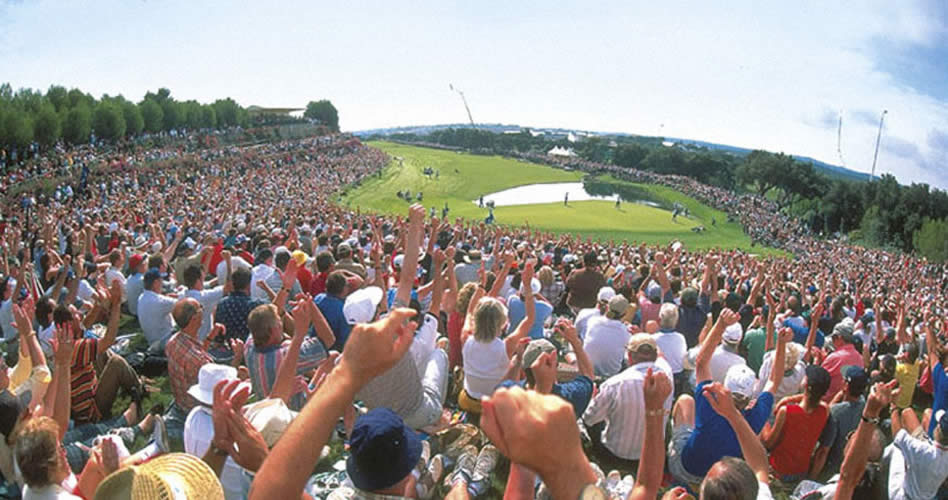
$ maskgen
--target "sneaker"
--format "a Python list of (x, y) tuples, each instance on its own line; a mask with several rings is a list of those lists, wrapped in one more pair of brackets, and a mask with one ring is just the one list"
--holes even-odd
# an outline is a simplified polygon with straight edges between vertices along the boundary
[(158, 415), (154, 415), (154, 427), (152, 435), (153, 441), (161, 453), (169, 453), (171, 450), (170, 442), (168, 437), (167, 428), (163, 418)]
[(418, 497), (422, 500), (429, 500), (435, 492), (444, 470), (444, 459), (443, 455), (435, 455), (428, 464), (427, 467), (416, 484), (416, 490)]
[(490, 444), (486, 444), (481, 450), (477, 457), (471, 479), (474, 481), (478, 481), (489, 478), (498, 461), (500, 454), (497, 448)]
[(490, 475), (498, 462), (499, 452), (493, 445), (488, 444), (483, 447), (476, 459), (474, 469), (471, 480), (468, 484), (468, 491), (472, 497), (478, 497), (486, 493), (490, 488)]
[(469, 485), (476, 465), (478, 451), (476, 447), (472, 445), (467, 445), (458, 458), (453, 472), (445, 477), (444, 484), (446, 487), (451, 488), (459, 481), (463, 481)]

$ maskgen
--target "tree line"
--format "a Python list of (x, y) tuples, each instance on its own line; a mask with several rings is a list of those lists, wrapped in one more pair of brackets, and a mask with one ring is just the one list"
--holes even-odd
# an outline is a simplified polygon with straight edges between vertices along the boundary
[[(142, 100), (137, 103), (128, 100), (121, 95), (115, 96), (104, 95), (99, 99), (76, 88), (68, 90), (64, 86), (52, 85), (45, 93), (27, 87), (15, 91), (8, 82), (0, 85), (0, 148), (6, 152), (20, 152), (21, 158), (27, 151), (41, 152), (60, 142), (71, 145), (88, 143), (93, 136), (98, 140), (115, 141), (139, 136), (144, 133), (152, 134), (177, 130), (223, 129), (228, 127), (278, 124), (297, 119), (265, 113), (253, 115), (231, 98), (218, 99), (212, 103), (203, 104), (194, 100), (180, 101), (173, 98), (169, 89), (161, 88), (154, 92), (147, 92)], [(304, 117), (321, 123), (338, 132), (338, 112), (329, 100), (309, 102)]]
[(681, 175), (737, 192), (754, 193), (774, 201), (781, 210), (801, 218), (816, 234), (848, 236), (855, 243), (910, 252), (916, 251), (939, 263), (948, 260), (948, 193), (923, 183), (899, 184), (895, 177), (888, 174), (869, 182), (828, 175), (809, 162), (800, 161), (790, 155), (757, 150), (744, 154), (718, 150), (687, 144), (678, 144), (668, 148), (659, 137), (623, 136), (589, 137), (572, 143), (565, 137), (550, 138), (544, 135), (536, 135), (525, 129), (517, 133), (502, 134), (470, 128), (447, 128), (433, 131), (425, 135), (395, 134), (390, 137), (397, 140), (434, 143), (486, 154), (544, 154), (555, 146), (572, 148), (578, 157), (590, 161), (665, 174)]

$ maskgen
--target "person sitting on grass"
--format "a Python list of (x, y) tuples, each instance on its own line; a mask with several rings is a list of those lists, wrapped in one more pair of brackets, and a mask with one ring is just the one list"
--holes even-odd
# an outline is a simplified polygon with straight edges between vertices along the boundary
[[(673, 435), (668, 447), (669, 469), (676, 480), (690, 486), (698, 485), (716, 462), (726, 456), (741, 457), (741, 449), (732, 424), (716, 412), (706, 398), (683, 396), (678, 399), (673, 409)], [(773, 370), (770, 380), (752, 407), (748, 407), (757, 378), (746, 365), (741, 364), (731, 368), (726, 375), (724, 384), (734, 399), (743, 416), (756, 434), (761, 430), (771, 414), (773, 405), (773, 390), (781, 384), (783, 370)], [(700, 345), (696, 363), (697, 384), (695, 396), (702, 394), (705, 386), (711, 385), (710, 358), (726, 329), (737, 323), (739, 314), (729, 309), (723, 309), (716, 323)], [(782, 329), (778, 336), (774, 366), (784, 366), (785, 343), (792, 337), (792, 330)]]
[(782, 481), (789, 483), (799, 481), (807, 475), (814, 478), (815, 474), (811, 467), (811, 455), (826, 423), (829, 411), (827, 405), (821, 402), (821, 398), (829, 386), (830, 378), (826, 370), (816, 365), (806, 366), (805, 390), (803, 394), (784, 399), (778, 404), (775, 420), (762, 431), (761, 439), (770, 452), (770, 466), (779, 474)]

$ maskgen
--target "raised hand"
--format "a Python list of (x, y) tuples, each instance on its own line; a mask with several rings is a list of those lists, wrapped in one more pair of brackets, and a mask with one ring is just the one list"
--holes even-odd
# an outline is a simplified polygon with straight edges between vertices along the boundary
[(731, 397), (731, 393), (722, 383), (716, 382), (704, 386), (703, 395), (716, 412), (729, 420), (733, 418), (742, 418)]
[(212, 414), (214, 430), (213, 444), (219, 449), (230, 452), (233, 448), (234, 437), (230, 433), (228, 413), (235, 408), (239, 410), (246, 402), (250, 395), (251, 388), (248, 384), (242, 383), (238, 379), (221, 380), (214, 388)]
[(483, 412), (481, 419), (482, 429), (494, 445), (513, 462), (538, 472), (548, 482), (553, 475), (576, 470), (583, 465), (588, 466), (583, 452), (573, 407), (561, 398), (515, 387), (511, 389), (501, 388), (482, 401)]
[(68, 323), (56, 326), (54, 333), (56, 342), (54, 348), (54, 362), (59, 365), (66, 365), (72, 363), (74, 347), (74, 337), (71, 324)]
[(672, 392), (672, 384), (667, 375), (661, 371), (651, 367), (647, 370), (643, 386), (643, 390), (646, 410), (654, 411), (663, 409), (665, 401)]

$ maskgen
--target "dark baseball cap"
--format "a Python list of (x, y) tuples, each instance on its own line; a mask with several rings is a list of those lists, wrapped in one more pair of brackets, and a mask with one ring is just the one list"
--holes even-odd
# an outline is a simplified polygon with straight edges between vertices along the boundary
[(807, 385), (812, 395), (821, 397), (828, 391), (831, 381), (831, 377), (827, 370), (818, 365), (807, 365), (805, 372), (807, 380)]
[(863, 392), (868, 384), (868, 377), (866, 372), (862, 367), (854, 365), (844, 367), (842, 371), (843, 378), (849, 385), (851, 394), (858, 394)]

